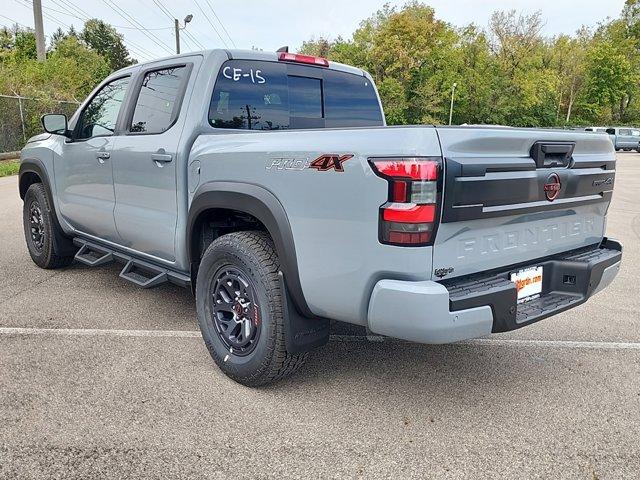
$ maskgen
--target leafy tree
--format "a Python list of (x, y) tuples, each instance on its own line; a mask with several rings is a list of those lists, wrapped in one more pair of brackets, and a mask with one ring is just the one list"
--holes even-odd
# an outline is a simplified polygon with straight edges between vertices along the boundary
[(95, 19), (90, 19), (84, 25), (80, 38), (91, 48), (106, 58), (112, 70), (117, 70), (135, 63), (136, 62), (129, 57), (129, 53), (123, 41), (123, 36), (117, 32), (115, 28), (101, 20)]
[(14, 46), (14, 37), (12, 32), (5, 26), (0, 29), (0, 50), (5, 51), (11, 50)]
[(62, 28), (58, 27), (56, 31), (51, 35), (50, 42), (50, 46), (49, 51), (54, 50), (57, 46), (58, 43), (62, 40), (68, 37), (68, 34), (63, 31)]
[(23, 60), (30, 59), (36, 59), (37, 57), (35, 33), (31, 30), (18, 29), (14, 35), (15, 58)]

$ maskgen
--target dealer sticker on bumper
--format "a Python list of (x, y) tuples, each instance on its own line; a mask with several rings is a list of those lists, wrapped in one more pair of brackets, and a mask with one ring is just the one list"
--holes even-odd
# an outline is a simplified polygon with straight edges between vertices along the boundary
[(518, 304), (540, 296), (542, 289), (543, 266), (537, 266), (521, 270), (510, 275), (510, 280), (516, 284)]

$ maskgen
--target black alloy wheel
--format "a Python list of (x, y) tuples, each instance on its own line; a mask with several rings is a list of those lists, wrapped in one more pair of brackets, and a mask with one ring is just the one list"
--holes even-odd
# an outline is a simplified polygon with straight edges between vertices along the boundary
[(216, 272), (212, 285), (213, 305), (213, 323), (220, 339), (230, 352), (239, 356), (249, 355), (255, 348), (258, 343), (261, 328), (260, 311), (255, 288), (249, 277), (236, 267), (229, 265), (225, 265)]
[(37, 200), (31, 200), (29, 207), (29, 225), (31, 238), (34, 248), (41, 253), (45, 244), (46, 234), (41, 206)]

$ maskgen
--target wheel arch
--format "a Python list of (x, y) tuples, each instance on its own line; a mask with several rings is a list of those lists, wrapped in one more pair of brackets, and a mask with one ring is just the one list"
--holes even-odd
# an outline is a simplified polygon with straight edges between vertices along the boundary
[(54, 223), (54, 227), (55, 232), (53, 240), (57, 250), (62, 254), (73, 255), (77, 249), (73, 245), (69, 237), (63, 234), (63, 230), (59, 222), (51, 189), (49, 177), (45, 165), (38, 159), (27, 158), (21, 161), (19, 172), (19, 194), (21, 199), (24, 200), (27, 191), (32, 184), (37, 183), (41, 183), (44, 187), (47, 198), (51, 216)]
[(26, 159), (21, 162), (19, 170), (19, 190), (20, 198), (24, 200), (24, 198), (29, 187), (34, 183), (42, 183), (46, 190), (49, 202), (51, 203), (52, 199), (49, 179), (44, 166), (40, 160), (34, 159)]
[(233, 211), (249, 215), (259, 221), (272, 238), (279, 258), (287, 289), (297, 310), (304, 316), (310, 318), (315, 317), (305, 300), (300, 280), (294, 237), (291, 228), (285, 209), (278, 199), (271, 192), (264, 188), (253, 184), (234, 182), (214, 181), (203, 184), (196, 190), (189, 210), (187, 226), (187, 236), (188, 260), (191, 267), (192, 285), (195, 285), (195, 279), (200, 259), (200, 247), (198, 233), (209, 211), (221, 209)]

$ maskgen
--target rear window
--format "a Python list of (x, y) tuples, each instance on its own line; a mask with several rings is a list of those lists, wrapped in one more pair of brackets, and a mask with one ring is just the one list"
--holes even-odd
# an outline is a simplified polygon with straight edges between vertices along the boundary
[(619, 135), (626, 136), (632, 135), (631, 134), (631, 130), (629, 129), (620, 129), (619, 131)]
[(378, 126), (383, 124), (382, 114), (374, 88), (370, 81), (363, 76), (321, 68), (276, 62), (236, 60), (231, 60), (224, 63), (218, 75), (209, 110), (209, 123), (216, 128), (264, 130), (368, 126)]

